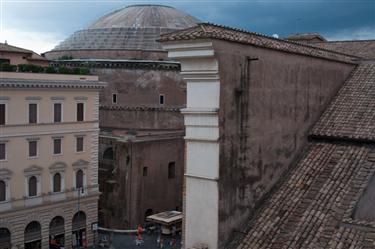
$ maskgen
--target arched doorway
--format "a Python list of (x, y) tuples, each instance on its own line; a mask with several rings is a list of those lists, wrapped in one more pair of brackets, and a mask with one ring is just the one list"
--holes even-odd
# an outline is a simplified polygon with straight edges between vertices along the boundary
[(112, 160), (114, 159), (114, 152), (112, 147), (110, 147), (106, 149), (103, 154), (103, 159)]
[(40, 223), (36, 221), (32, 221), (27, 225), (25, 229), (24, 236), (25, 249), (41, 249), (41, 242), (42, 238), (41, 233), (41, 227)]
[(84, 212), (83, 211), (79, 211), (73, 216), (72, 225), (72, 233), (73, 237), (72, 240), (72, 245), (74, 248), (81, 247), (85, 247), (87, 246), (86, 233), (86, 216)]
[(0, 248), (3, 249), (11, 249), (11, 236), (10, 231), (6, 228), (0, 228)]
[(65, 235), (64, 222), (64, 218), (60, 216), (55, 216), (51, 221), (49, 227), (49, 239), (50, 249), (59, 249), (65, 245)]

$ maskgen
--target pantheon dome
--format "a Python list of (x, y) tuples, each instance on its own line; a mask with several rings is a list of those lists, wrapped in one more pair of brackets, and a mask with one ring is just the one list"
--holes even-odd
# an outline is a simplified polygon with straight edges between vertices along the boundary
[(61, 55), (65, 53), (69, 55), (73, 53), (75, 58), (80, 57), (89, 57), (87, 56), (82, 56), (78, 53), (74, 53), (74, 51), (85, 51), (94, 50), (98, 51), (105, 50), (111, 51), (116, 50), (125, 50), (158, 51), (162, 50), (160, 44), (156, 41), (160, 36), (160, 34), (166, 33), (195, 26), (200, 21), (193, 17), (172, 7), (159, 5), (132, 5), (112, 12), (100, 18), (87, 27), (86, 29), (77, 31), (50, 51), (45, 54), (47, 58), (54, 54)]

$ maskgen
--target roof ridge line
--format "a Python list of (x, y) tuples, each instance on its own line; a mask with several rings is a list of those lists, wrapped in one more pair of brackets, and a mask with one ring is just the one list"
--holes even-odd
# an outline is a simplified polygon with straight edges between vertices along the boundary
[[(289, 40), (280, 38), (276, 38), (268, 35), (239, 28), (218, 24), (207, 22), (201, 22), (203, 23), (199, 23), (199, 25), (209, 25), (221, 28), (229, 29), (235, 31), (259, 36), (270, 39), (284, 42), (301, 46), (329, 52), (337, 54), (342, 55), (348, 56), (354, 58), (360, 58), (360, 57), (349, 54), (344, 53), (315, 46), (299, 42)], [(185, 31), (183, 30), (182, 30), (180, 31)]]

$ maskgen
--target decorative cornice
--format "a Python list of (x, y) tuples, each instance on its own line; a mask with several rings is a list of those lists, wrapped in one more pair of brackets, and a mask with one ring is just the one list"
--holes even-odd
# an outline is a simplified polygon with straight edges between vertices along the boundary
[(52, 164), (49, 168), (51, 170), (64, 170), (67, 166), (67, 164), (63, 162), (56, 162)]
[(106, 86), (106, 82), (97, 81), (75, 80), (48, 80), (26, 79), (3, 78), (2, 78), (0, 80), (0, 88), (73, 88), (96, 89), (100, 89)]
[(80, 159), (76, 161), (71, 165), (75, 168), (84, 168), (88, 166), (89, 164), (89, 162), (85, 160), (81, 159)]
[(168, 61), (163, 61), (141, 60), (113, 60), (91, 59), (86, 60), (82, 59), (77, 60), (64, 60), (54, 61), (50, 64), (53, 66), (81, 67), (96, 68), (113, 68), (136, 69), (160, 70), (180, 71), (180, 65), (178, 62)]
[(10, 178), (10, 176), (14, 173), (10, 170), (5, 168), (1, 168), (3, 169), (0, 169), (0, 179), (9, 178)]
[(43, 171), (43, 168), (39, 166), (35, 165), (33, 165), (29, 167), (24, 170), (24, 173), (32, 173), (36, 174), (34, 173), (39, 173)]

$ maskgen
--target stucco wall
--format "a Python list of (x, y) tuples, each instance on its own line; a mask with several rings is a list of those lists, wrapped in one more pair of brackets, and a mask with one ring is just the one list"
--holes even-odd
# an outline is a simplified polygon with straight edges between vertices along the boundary
[(353, 65), (291, 54), (265, 49), (220, 41), (214, 41), (215, 55), (219, 60), (220, 82), (220, 109), (219, 114), (220, 136), (219, 220), (219, 228), (220, 248), (225, 248), (225, 243), (235, 229), (241, 230), (242, 225), (248, 221), (253, 209), (290, 166), (303, 149), (307, 141), (307, 131), (313, 125), (354, 67)]

